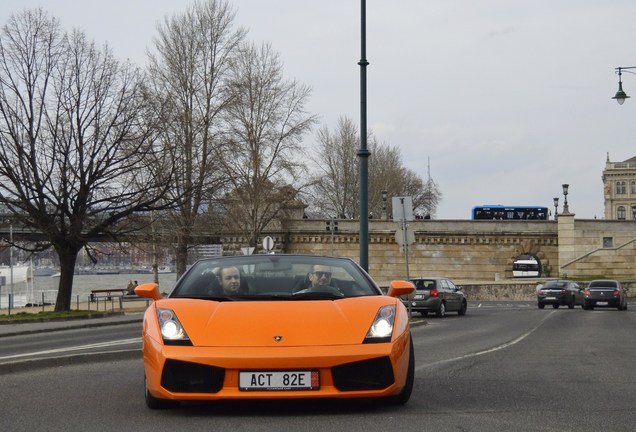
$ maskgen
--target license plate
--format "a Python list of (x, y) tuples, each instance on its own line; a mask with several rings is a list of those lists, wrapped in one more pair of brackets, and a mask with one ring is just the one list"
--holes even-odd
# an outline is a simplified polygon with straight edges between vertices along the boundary
[(422, 297), (424, 296), (420, 294), (416, 294), (414, 297), (415, 300), (420, 299), (424, 298)]
[(546, 297), (546, 300), (556, 300), (556, 297)]
[(609, 305), (608, 304), (608, 302), (602, 301), (600, 302), (596, 302), (596, 305), (603, 306)]
[(319, 371), (241, 371), (239, 374), (239, 390), (244, 391), (277, 391), (300, 390), (318, 390), (320, 387)]

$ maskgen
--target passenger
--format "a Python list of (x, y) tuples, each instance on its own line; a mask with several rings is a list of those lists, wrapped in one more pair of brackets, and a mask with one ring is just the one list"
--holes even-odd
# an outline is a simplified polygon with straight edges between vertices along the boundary
[(311, 272), (309, 274), (310, 287), (319, 287), (330, 286), (331, 282), (332, 271), (331, 267), (323, 265), (314, 265)]
[(135, 294), (134, 290), (136, 286), (137, 285), (132, 283), (134, 282), (131, 280), (130, 280), (128, 285), (127, 286), (126, 294), (129, 295), (133, 295)]
[(229, 295), (233, 295), (238, 294), (240, 286), (240, 273), (238, 267), (225, 267), (220, 269), (219, 276), (222, 290), (224, 294)]

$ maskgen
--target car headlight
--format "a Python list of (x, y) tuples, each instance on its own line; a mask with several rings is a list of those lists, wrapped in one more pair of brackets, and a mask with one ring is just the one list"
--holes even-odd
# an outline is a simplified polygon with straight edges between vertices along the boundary
[(160, 330), (165, 345), (192, 345), (190, 340), (183, 327), (176, 316), (176, 314), (170, 309), (157, 308), (157, 314)]
[(388, 305), (380, 308), (363, 342), (364, 343), (377, 343), (390, 342), (393, 332), (396, 309), (394, 305)]

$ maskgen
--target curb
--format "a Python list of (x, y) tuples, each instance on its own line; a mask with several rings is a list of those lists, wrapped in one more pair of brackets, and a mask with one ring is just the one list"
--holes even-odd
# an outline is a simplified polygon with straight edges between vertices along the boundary
[(130, 360), (138, 359), (142, 361), (142, 352), (140, 348), (133, 350), (126, 350), (95, 353), (71, 355), (59, 357), (54, 357), (11, 362), (4, 363), (0, 363), (0, 375), (29, 371), (52, 367), (60, 367), (72, 365), (76, 365), (96, 363), (107, 361)]

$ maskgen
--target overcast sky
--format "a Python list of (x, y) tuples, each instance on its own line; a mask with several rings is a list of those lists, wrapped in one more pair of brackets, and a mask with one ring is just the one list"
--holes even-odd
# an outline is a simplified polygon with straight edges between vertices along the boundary
[[(426, 180), (430, 158), (430, 173), (444, 194), (436, 217), (444, 219), (469, 219), (472, 206), (484, 204), (543, 205), (554, 211), (553, 196), (563, 201), (561, 184), (570, 183), (569, 208), (579, 218), (603, 218), (603, 188), (601, 178), (608, 152), (611, 161), (618, 162), (636, 156), (636, 75), (623, 74), (623, 89), (634, 97), (621, 106), (611, 99), (618, 87), (615, 66), (636, 66), (636, 2), (632, 0), (367, 0), (368, 126), (380, 142), (400, 147), (404, 164)], [(360, 124), (360, 2), (351, 0), (233, 0), (237, 24), (249, 30), (248, 37), (255, 42), (270, 42), (283, 60), (285, 75), (313, 88), (308, 110), (320, 116), (320, 124), (333, 129), (339, 116), (346, 116)], [(4, 24), (12, 13), (41, 6), (60, 20), (64, 29), (81, 28), (99, 44), (108, 43), (118, 58), (128, 58), (143, 66), (158, 23), (166, 16), (183, 10), (191, 1), (167, 0), (4, 0), (0, 13), (0, 23)], [(305, 137), (306, 146), (315, 145), (315, 132)]]

